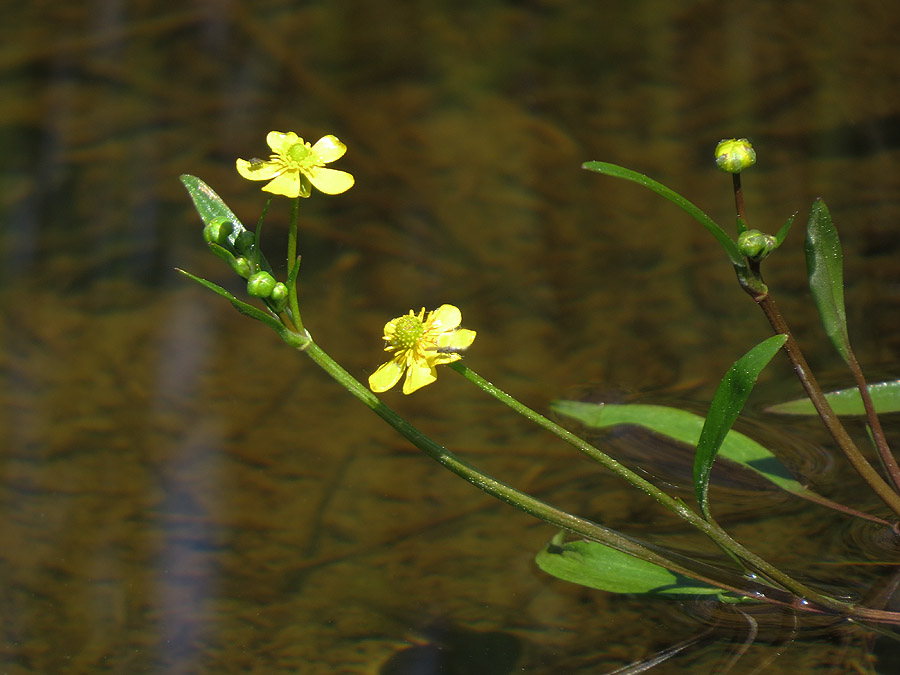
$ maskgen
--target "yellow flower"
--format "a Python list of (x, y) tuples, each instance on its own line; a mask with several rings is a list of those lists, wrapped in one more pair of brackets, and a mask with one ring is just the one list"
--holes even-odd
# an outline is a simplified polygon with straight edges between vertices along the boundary
[(476, 335), (476, 331), (458, 328), (461, 322), (461, 311), (453, 305), (444, 304), (436, 310), (429, 312), (426, 318), (424, 307), (417, 316), (411, 309), (409, 314), (393, 319), (384, 326), (385, 351), (394, 353), (393, 358), (378, 368), (369, 378), (369, 385), (373, 392), (383, 392), (394, 386), (406, 370), (403, 393), (409, 394), (436, 380), (435, 366), (456, 361), (461, 358), (461, 352), (471, 345)]
[(294, 198), (298, 196), (309, 197), (311, 192), (310, 184), (322, 192), (331, 195), (343, 193), (355, 184), (353, 176), (346, 172), (323, 167), (340, 158), (346, 151), (346, 147), (335, 135), (328, 135), (321, 138), (312, 146), (294, 133), (272, 131), (267, 134), (267, 142), (273, 153), (268, 161), (257, 159), (248, 160), (236, 159), (236, 167), (239, 174), (247, 180), (270, 180), (262, 189), (271, 193)]

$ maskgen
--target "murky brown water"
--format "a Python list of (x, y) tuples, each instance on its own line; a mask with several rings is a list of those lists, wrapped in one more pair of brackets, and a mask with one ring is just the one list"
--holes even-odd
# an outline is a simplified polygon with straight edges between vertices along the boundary
[[(128, 3), (17, 3), (0, 10), (0, 143), (4, 156), (0, 285), (3, 458), (0, 464), (0, 590), (4, 608), (0, 658), (2, 672), (504, 673), (600, 672), (653, 654), (700, 630), (671, 606), (589, 592), (547, 578), (531, 560), (553, 531), (486, 497), (424, 458), (274, 335), (172, 272), (177, 265), (228, 286), (228, 271), (202, 248), (199, 223), (177, 177), (192, 172), (212, 185), (247, 224), (255, 223), (265, 197), (234, 173), (234, 157), (264, 155), (267, 130), (293, 130), (310, 139), (334, 132), (350, 147), (340, 164), (358, 183), (347, 195), (304, 202), (301, 239), (303, 317), (318, 342), (361, 380), (381, 361), (380, 326), (407, 309), (453, 302), (479, 335), (468, 364), (536, 408), (584, 384), (683, 391), (702, 401), (734, 358), (767, 334), (767, 324), (740, 290), (711, 237), (671, 206), (636, 187), (582, 172), (580, 163), (595, 158), (627, 164), (678, 188), (724, 224), (731, 218), (730, 181), (711, 166), (711, 150), (721, 137), (754, 138), (761, 162), (744, 178), (752, 224), (773, 231), (796, 209), (802, 225), (813, 197), (826, 196), (844, 240), (853, 338), (862, 361), (896, 377), (900, 296), (897, 235), (900, 218), (900, 11), (882, 3), (538, 2), (440, 3), (164, 3)], [(392, 392), (384, 399), (446, 444), (507, 482), (636, 532), (659, 514), (566, 449), (497, 408), (448, 370), (435, 385), (407, 398)], [(835, 367), (804, 294), (800, 227), (767, 270), (814, 366)], [(801, 644), (753, 646), (731, 672), (833, 672), (844, 645), (813, 639)], [(458, 670), (385, 665), (402, 649), (443, 639), (461, 651)], [(711, 672), (732, 647), (726, 638), (660, 668), (658, 672)], [(280, 260), (288, 208), (275, 202), (263, 237), (270, 260)], [(783, 362), (763, 378), (781, 393), (793, 391)], [(821, 513), (798, 514), (803, 528), (822, 528)], [(857, 640), (848, 646), (851, 661), (864, 663), (865, 646)], [(785, 549), (781, 534), (766, 540), (776, 556)], [(752, 538), (755, 522), (735, 525)]]

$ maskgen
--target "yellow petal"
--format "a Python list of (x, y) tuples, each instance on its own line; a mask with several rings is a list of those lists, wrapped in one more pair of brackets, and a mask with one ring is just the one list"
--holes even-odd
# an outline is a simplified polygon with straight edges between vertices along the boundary
[(373, 392), (380, 393), (386, 391), (395, 385), (399, 380), (403, 372), (403, 365), (396, 360), (391, 360), (380, 366), (375, 372), (370, 375), (368, 380), (370, 388)]
[(346, 172), (337, 170), (319, 167), (314, 167), (305, 172), (313, 186), (325, 194), (334, 195), (345, 192), (353, 186), (355, 181), (352, 175)]
[(298, 137), (296, 133), (292, 132), (282, 132), (272, 131), (267, 134), (266, 141), (273, 153), (280, 155), (286, 153), (289, 148), (295, 144), (303, 142), (302, 138)]
[(448, 304), (444, 304), (434, 311), (431, 317), (431, 325), (434, 329), (446, 331), (456, 329), (460, 324), (462, 319), (460, 310), (456, 307)]
[(236, 168), (239, 174), (244, 178), (250, 180), (269, 180), (278, 175), (283, 168), (278, 162), (264, 161), (249, 161), (242, 159), (236, 159)]
[(476, 336), (476, 331), (465, 329), (459, 329), (454, 331), (445, 333), (439, 336), (438, 341), (438, 347), (450, 349), (467, 349), (472, 343)]
[(347, 149), (345, 144), (333, 135), (326, 135), (318, 140), (311, 148), (318, 156), (321, 162), (328, 163), (335, 161), (345, 154)]
[(261, 189), (274, 194), (282, 195), (291, 198), (295, 198), (301, 195), (301, 183), (299, 171), (285, 171)]
[(410, 364), (407, 373), (402, 390), (404, 394), (409, 394), (437, 380), (435, 368), (426, 361), (418, 361)]

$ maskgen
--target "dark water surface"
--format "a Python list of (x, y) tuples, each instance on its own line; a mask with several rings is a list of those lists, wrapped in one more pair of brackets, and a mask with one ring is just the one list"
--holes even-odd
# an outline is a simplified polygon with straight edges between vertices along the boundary
[[(492, 500), (418, 453), (273, 334), (175, 273), (182, 267), (239, 291), (228, 270), (203, 249), (201, 227), (178, 178), (181, 173), (198, 174), (220, 193), (247, 225), (255, 223), (265, 198), (234, 171), (234, 158), (266, 155), (265, 133), (292, 130), (311, 140), (336, 133), (350, 147), (338, 165), (356, 176), (357, 186), (339, 198), (316, 195), (302, 204), (301, 308), (319, 344), (362, 380), (382, 361), (381, 326), (410, 308), (455, 303), (478, 336), (466, 363), (540, 411), (550, 400), (585, 386), (709, 399), (717, 379), (736, 357), (769, 333), (710, 235), (664, 201), (638, 188), (578, 168), (584, 160), (615, 161), (671, 184), (727, 225), (732, 217), (729, 179), (713, 167), (712, 148), (721, 137), (748, 136), (755, 141), (761, 163), (744, 176), (751, 225), (773, 232), (795, 210), (800, 226), (813, 199), (823, 195), (831, 207), (844, 242), (848, 302), (856, 353), (882, 375), (897, 375), (900, 305), (900, 9), (876, 2), (10, 2), (0, 9), (0, 670), (5, 673), (600, 673), (646, 657), (704, 630), (675, 606), (577, 589), (547, 577), (532, 563), (553, 530)], [(383, 398), (461, 455), (515, 486), (638, 535), (672, 521), (566, 448), (500, 409), (448, 370), (436, 384), (406, 398), (393, 391)], [(814, 637), (793, 643), (782, 635), (750, 647), (730, 672), (856, 672), (847, 663), (866, 668), (867, 643)], [(800, 227), (767, 267), (767, 275), (814, 366), (832, 370), (838, 363), (822, 340), (805, 291)], [(810, 553), (805, 538), (766, 529), (762, 551), (775, 561), (828, 555), (847, 523), (810, 509), (794, 508), (798, 530), (820, 537), (829, 553)], [(656, 672), (717, 672), (742, 643), (741, 628), (665, 665)], [(274, 202), (267, 219), (264, 246), (270, 260), (283, 260), (286, 200)], [(780, 361), (763, 378), (772, 398), (797, 391)], [(837, 458), (825, 487), (834, 493), (859, 493)], [(734, 525), (752, 542), (766, 509)]]

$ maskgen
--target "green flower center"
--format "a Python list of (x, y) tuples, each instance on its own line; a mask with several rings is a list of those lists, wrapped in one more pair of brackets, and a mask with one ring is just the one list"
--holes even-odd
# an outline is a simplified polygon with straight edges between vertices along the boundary
[(313, 152), (311, 147), (306, 143), (296, 143), (288, 148), (286, 154), (287, 158), (295, 167), (302, 168), (306, 168), (320, 164), (317, 154)]
[(411, 350), (416, 346), (423, 334), (425, 329), (424, 323), (417, 316), (411, 315), (406, 315), (398, 319), (395, 323), (391, 343), (397, 350)]

